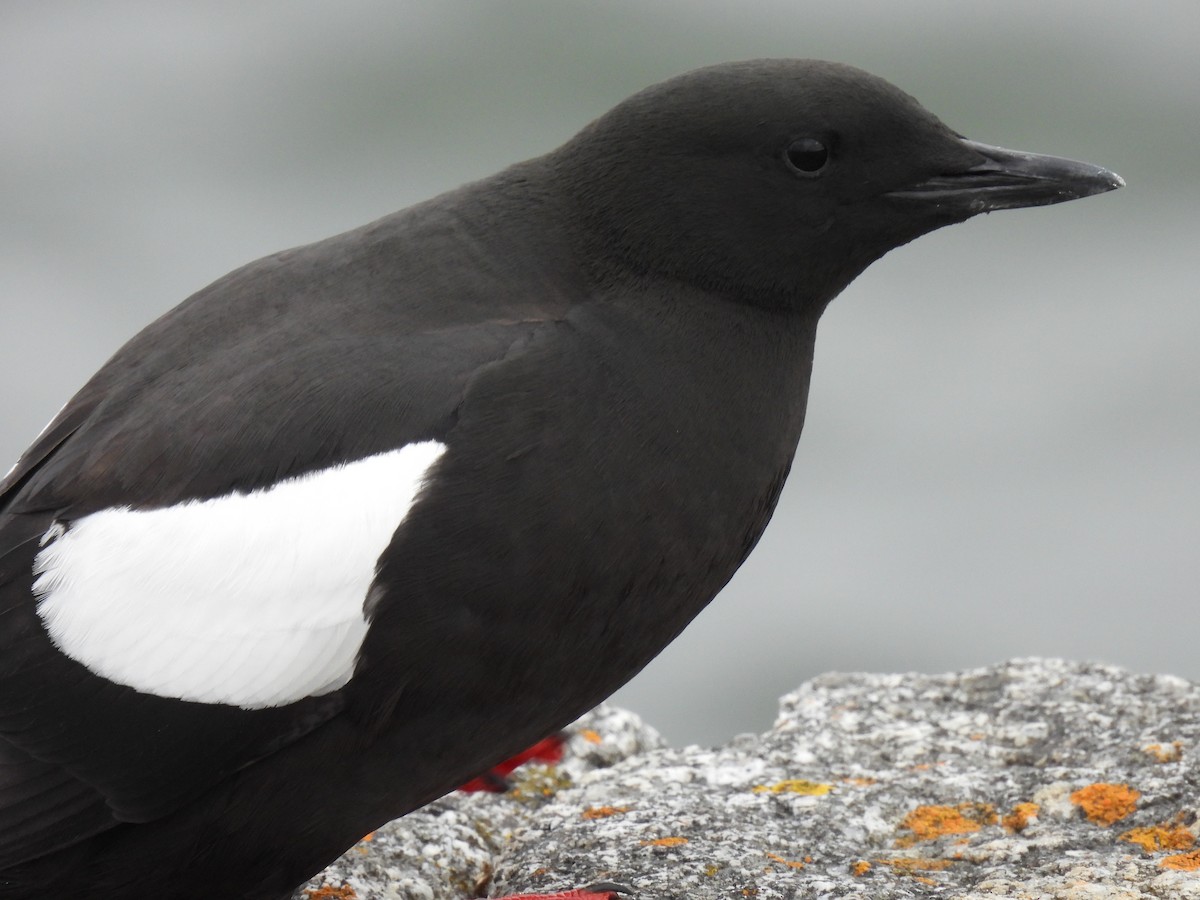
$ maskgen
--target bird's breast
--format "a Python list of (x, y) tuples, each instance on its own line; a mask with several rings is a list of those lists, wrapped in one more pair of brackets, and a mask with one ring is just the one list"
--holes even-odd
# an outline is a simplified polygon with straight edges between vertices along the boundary
[(518, 706), (514, 716), (555, 709), (549, 728), (606, 696), (648, 662), (708, 603), (746, 557), (770, 518), (799, 436), (811, 364), (811, 328), (770, 332), (776, 320), (722, 321), (720, 307), (703, 324), (703, 341), (609, 321), (570, 323), (480, 376), (469, 389), (436, 476), (380, 563), (380, 583), (385, 596), (364, 650), (368, 661), (392, 655), (410, 703), (465, 693), (483, 705)]

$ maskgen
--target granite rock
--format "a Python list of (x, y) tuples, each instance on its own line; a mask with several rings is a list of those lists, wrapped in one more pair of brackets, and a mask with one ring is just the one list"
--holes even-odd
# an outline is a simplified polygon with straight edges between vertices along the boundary
[(824, 675), (783, 698), (775, 728), (760, 736), (742, 735), (721, 748), (671, 748), (630, 713), (603, 706), (573, 726), (567, 757), (556, 767), (524, 766), (508, 794), (454, 794), (381, 829), (308, 885), (297, 897), (436, 900), (558, 890), (604, 880), (631, 884), (640, 898), (913, 898), (1140, 898), (1200, 900), (1200, 687), (1175, 677), (1138, 675), (1107, 666), (1051, 660), (1018, 660), (999, 666), (946, 675)]

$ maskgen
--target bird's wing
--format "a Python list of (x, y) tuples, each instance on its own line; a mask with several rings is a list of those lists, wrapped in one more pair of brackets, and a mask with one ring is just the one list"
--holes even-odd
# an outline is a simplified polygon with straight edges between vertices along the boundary
[[(134, 340), (61, 413), (5, 479), (0, 497), (0, 868), (72, 843), (120, 822), (148, 822), (182, 805), (225, 776), (310, 732), (343, 709), (341, 686), (353, 673), (375, 559), (416, 496), (469, 381), (543, 323), (507, 320), (393, 333), (326, 323), (325, 332), (298, 340), (283, 327), (185, 352), (186, 321)], [(151, 348), (177, 341), (175, 362), (155, 357)]]

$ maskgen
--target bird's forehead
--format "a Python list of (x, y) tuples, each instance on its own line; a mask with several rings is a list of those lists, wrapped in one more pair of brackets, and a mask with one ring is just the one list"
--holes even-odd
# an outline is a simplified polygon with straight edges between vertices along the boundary
[(615, 109), (620, 127), (631, 118), (644, 136), (685, 136), (712, 144), (744, 140), (748, 137), (779, 134), (829, 132), (856, 134), (887, 133), (894, 139), (935, 131), (950, 131), (912, 97), (884, 80), (849, 66), (810, 60), (761, 60), (706, 67), (647, 89)]

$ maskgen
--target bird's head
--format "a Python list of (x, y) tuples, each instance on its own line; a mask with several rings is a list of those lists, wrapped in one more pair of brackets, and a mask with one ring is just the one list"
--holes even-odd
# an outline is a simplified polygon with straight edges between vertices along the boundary
[(1117, 175), (1096, 166), (1053, 157), (1008, 151), (963, 139), (896, 86), (851, 66), (811, 60), (759, 60), (711, 66), (652, 86), (617, 106), (549, 157), (553, 173), (572, 204), (574, 218), (588, 241), (601, 244), (604, 259), (648, 273), (690, 281), (760, 303), (821, 308), (873, 261), (891, 249), (932, 230), (991, 210), (1056, 203), (1114, 189), (1123, 183)]

